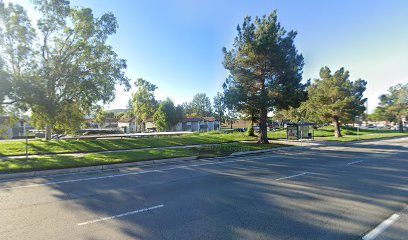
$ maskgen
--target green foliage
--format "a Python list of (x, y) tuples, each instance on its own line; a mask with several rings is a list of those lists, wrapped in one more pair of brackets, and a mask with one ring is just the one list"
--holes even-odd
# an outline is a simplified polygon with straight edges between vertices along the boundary
[(190, 106), (186, 108), (189, 110), (189, 114), (190, 116), (209, 117), (213, 115), (213, 113), (210, 99), (209, 98), (205, 93), (199, 93), (194, 96), (193, 101), (189, 104)]
[[(163, 136), (148, 138), (114, 139), (92, 140), (68, 140), (52, 141), (30, 140), (28, 149), (30, 155), (37, 154), (69, 153), (84, 152), (92, 152), (112, 150), (123, 150), (147, 148), (158, 147), (164, 147), (190, 145), (201, 144), (213, 144), (233, 142), (245, 140), (254, 140), (254, 138), (246, 136), (245, 134), (239, 133), (224, 134), (219, 132), (208, 132), (206, 133), (200, 133), (177, 136)], [(21, 141), (15, 141), (11, 142), (3, 142), (0, 146), (0, 156), (24, 155), (25, 151), (25, 142)]]
[(29, 171), (55, 169), (78, 167), (90, 166), (106, 164), (110, 164), (151, 160), (172, 158), (192, 156), (207, 157), (222, 156), (230, 154), (234, 152), (249, 151), (268, 149), (285, 146), (274, 144), (267, 144), (263, 145), (251, 143), (235, 143), (231, 144), (221, 144), (216, 146), (188, 148), (151, 150), (137, 150), (124, 152), (106, 153), (98, 153), (88, 154), (80, 157), (74, 156), (43, 156), (29, 159), (29, 160), (16, 159), (11, 161), (0, 161), (0, 173), (20, 172)]
[(98, 123), (101, 127), (106, 123), (108, 119), (110, 119), (114, 118), (114, 114), (113, 112), (103, 111), (105, 110), (101, 109), (102, 108), (98, 109), (95, 115), (95, 119), (96, 123)]
[(403, 127), (402, 119), (408, 117), (408, 83), (406, 84), (398, 84), (389, 88), (387, 94), (384, 94), (379, 97), (380, 101), (379, 105), (376, 109), (374, 113), (378, 120), (384, 120), (391, 121), (399, 123), (399, 128), (402, 133)]
[[(79, 7), (74, 8), (69, 5), (69, 1), (60, 0), (50, 1), (33, 1), (39, 17), (36, 27), (34, 28), (24, 9), (18, 5), (0, 3), (0, 21), (1, 31), (0, 48), (4, 54), (3, 58), (5, 70), (10, 77), (11, 88), (7, 93), (7, 99), (23, 109), (30, 109), (35, 118), (34, 122), (36, 127), (51, 126), (58, 131), (72, 131), (80, 125), (84, 115), (89, 114), (100, 103), (104, 104), (112, 101), (115, 96), (115, 84), (123, 84), (127, 90), (130, 86), (129, 79), (123, 74), (126, 67), (126, 61), (119, 58), (107, 41), (108, 37), (116, 32), (118, 25), (116, 19), (112, 13), (107, 13), (98, 18), (94, 16), (91, 9)], [(79, 121), (73, 125), (72, 121)]]
[(238, 33), (231, 50), (223, 49), (224, 57), (224, 67), (230, 72), (230, 76), (226, 81), (224, 85), (224, 91), (228, 108), (233, 108), (243, 114), (249, 115), (253, 118), (259, 117), (260, 130), (259, 141), (263, 143), (268, 142), (267, 135), (267, 112), (278, 109), (285, 109), (291, 106), (297, 107), (301, 101), (305, 99), (306, 95), (304, 91), (305, 85), (301, 84), (303, 63), (303, 56), (299, 54), (294, 44), (294, 40), (297, 34), (295, 31), (286, 31), (277, 20), (277, 12), (273, 11), (269, 16), (257, 17), (252, 21), (251, 17), (246, 17), (243, 24), (237, 28)]
[(302, 120), (308, 120), (307, 117), (307, 111), (304, 104), (301, 104), (301, 106), (297, 108), (291, 107), (290, 107), (287, 109), (282, 109), (274, 112), (273, 119), (280, 122), (285, 122), (287, 121), (296, 123), (301, 121)]
[(138, 88), (137, 92), (132, 95), (132, 100), (134, 111), (135, 116), (139, 125), (143, 122), (146, 122), (146, 120), (154, 115), (158, 106), (158, 103), (154, 96), (154, 92), (157, 88), (157, 86), (141, 78), (138, 78), (134, 85)]
[(340, 126), (340, 122), (342, 123), (353, 122), (356, 116), (363, 114), (365, 110), (365, 106), (364, 105), (367, 99), (363, 97), (367, 82), (361, 79), (359, 79), (353, 82), (349, 80), (349, 72), (342, 68), (338, 69), (333, 75), (328, 67), (325, 67), (320, 69), (320, 79), (316, 79), (312, 85), (308, 89), (308, 95), (309, 99), (306, 103), (309, 115), (320, 118), (321, 121), (326, 122), (334, 121), (335, 127), (335, 133), (336, 137), (341, 137)]
[(167, 100), (161, 102), (158, 109), (155, 114), (153, 118), (158, 131), (167, 131), (171, 129), (177, 123), (182, 120), (182, 112), (180, 113), (182, 110), (181, 106), (175, 107), (173, 101), (170, 99), (165, 99)]
[(252, 124), (248, 127), (247, 134), (247, 136), (255, 136), (255, 132), (253, 127)]
[(223, 93), (217, 92), (217, 95), (213, 98), (213, 102), (214, 114), (218, 121), (223, 122), (225, 121), (225, 114), (226, 110), (225, 99)]
[(239, 121), (239, 117), (237, 112), (233, 110), (230, 109), (227, 113), (225, 117), (225, 121), (230, 127), (232, 129), (233, 122), (234, 123), (236, 122)]

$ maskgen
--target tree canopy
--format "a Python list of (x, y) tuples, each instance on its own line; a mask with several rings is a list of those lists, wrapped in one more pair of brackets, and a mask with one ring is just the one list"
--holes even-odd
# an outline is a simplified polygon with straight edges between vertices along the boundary
[(187, 114), (193, 116), (205, 117), (209, 117), (213, 115), (213, 112), (210, 99), (209, 98), (205, 93), (198, 93), (193, 97), (193, 101), (185, 106)]
[(398, 122), (400, 132), (403, 132), (404, 128), (403, 127), (403, 118), (407, 119), (408, 115), (408, 84), (398, 84), (393, 86), (388, 89), (388, 93), (384, 94), (379, 97), (380, 102), (378, 107), (377, 107), (375, 112), (378, 118), (389, 121)]
[(156, 111), (158, 106), (158, 101), (155, 99), (154, 92), (157, 88), (157, 86), (139, 77), (135, 83), (137, 90), (132, 96), (132, 104), (137, 123), (139, 125), (147, 121), (147, 119), (152, 117)]
[(224, 122), (225, 118), (226, 109), (225, 100), (223, 93), (217, 92), (217, 94), (218, 95), (214, 96), (213, 101), (214, 114), (217, 119), (221, 122)]
[(170, 99), (169, 98), (164, 101), (160, 102), (160, 104), (157, 110), (154, 115), (154, 121), (158, 131), (169, 131), (176, 124), (180, 121), (182, 120), (182, 115), (183, 117), (181, 105), (176, 107), (175, 108), (174, 102)]
[(299, 54), (294, 44), (294, 40), (297, 34), (295, 31), (286, 31), (277, 20), (277, 11), (275, 10), (268, 16), (256, 17), (254, 21), (249, 16), (245, 18), (243, 24), (237, 27), (237, 35), (231, 50), (223, 49), (224, 57), (224, 67), (229, 70), (230, 76), (224, 84), (224, 92), (227, 99), (233, 99), (228, 101), (237, 111), (249, 113), (254, 116), (259, 116), (259, 122), (260, 132), (258, 136), (258, 141), (262, 143), (268, 143), (267, 130), (267, 116), (268, 112), (279, 109), (285, 109), (291, 106), (298, 106), (305, 97), (305, 86), (301, 84), (303, 64), (303, 56)]
[(115, 16), (111, 13), (106, 13), (99, 17), (95, 17), (91, 8), (71, 7), (68, 0), (35, 0), (33, 2), (40, 17), (34, 27), (25, 10), (19, 5), (10, 3), (8, 4), (0, 3), (0, 46), (2, 53), (3, 70), (9, 76), (5, 81), (4, 74), (0, 74), (0, 84), (8, 86), (7, 93), (0, 93), (0, 99), (3, 104), (13, 103), (27, 110), (31, 110), (33, 121), (37, 127), (47, 127), (47, 139), (51, 134), (51, 129), (57, 130), (68, 131), (79, 128), (85, 115), (96, 109), (98, 104), (104, 104), (112, 101), (115, 96), (115, 84), (123, 84), (129, 90), (129, 80), (125, 75), (126, 61), (119, 58), (111, 46), (107, 42), (109, 36), (115, 34), (118, 26)]
[(308, 89), (308, 99), (307, 103), (309, 111), (313, 111), (313, 114), (318, 116), (323, 122), (332, 121), (335, 127), (335, 136), (341, 138), (340, 123), (354, 122), (355, 117), (364, 113), (365, 109), (365, 102), (368, 100), (362, 96), (366, 88), (367, 82), (361, 79), (354, 81), (349, 80), (349, 72), (342, 68), (338, 69), (333, 75), (328, 67), (323, 67), (320, 71), (320, 79), (315, 79), (315, 80)]

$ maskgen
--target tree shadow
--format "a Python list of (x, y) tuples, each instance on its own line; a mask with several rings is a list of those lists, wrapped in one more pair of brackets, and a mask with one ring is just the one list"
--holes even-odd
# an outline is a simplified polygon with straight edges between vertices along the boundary
[[(157, 170), (144, 174), (126, 175), (114, 178), (107, 178), (78, 182), (53, 184), (42, 188), (45, 194), (20, 207), (24, 208), (35, 205), (45, 208), (59, 207), (62, 212), (71, 212), (64, 224), (56, 222), (54, 228), (43, 230), (42, 237), (55, 238), (55, 228), (66, 228), (67, 223), (72, 230), (58, 237), (65, 239), (79, 238), (84, 239), (289, 239), (357, 239), (356, 232), (361, 235), (407, 203), (408, 193), (406, 186), (408, 180), (407, 155), (405, 146), (391, 146), (384, 144), (353, 145), (349, 148), (341, 149), (312, 148), (306, 151), (296, 151), (288, 150), (261, 155), (259, 157), (270, 157), (244, 162), (233, 162), (226, 164), (195, 166), (165, 170), (170, 167), (166, 165), (157, 168), (145, 167), (144, 171)], [(79, 223), (159, 205), (165, 206), (157, 209), (84, 226), (76, 226)], [(308, 171), (307, 175), (281, 181), (275, 181), (279, 177), (297, 174)], [(347, 162), (365, 160), (360, 164), (347, 166)], [(22, 198), (33, 193), (20, 192)], [(113, 173), (102, 173), (95, 176), (109, 175)], [(49, 216), (58, 219), (62, 216)], [(41, 181), (53, 181), (48, 178)], [(74, 177), (67, 176), (68, 181)]]

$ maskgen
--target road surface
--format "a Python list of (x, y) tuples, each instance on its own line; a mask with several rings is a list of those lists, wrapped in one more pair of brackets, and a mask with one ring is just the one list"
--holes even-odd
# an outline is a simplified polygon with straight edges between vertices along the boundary
[[(126, 171), (62, 176), (0, 182), (0, 239), (175, 239), (314, 239), (360, 239), (383, 221), (406, 208), (408, 201), (408, 138), (341, 145), (312, 147), (307, 149), (283, 150), (266, 154), (196, 161), (179, 165), (170, 164), (130, 169)], [(397, 220), (394, 225), (384, 232), (391, 239), (407, 239), (408, 234), (405, 225)], [(386, 239), (384, 234), (377, 238)], [(406, 221), (406, 215), (399, 220)], [(399, 231), (392, 233), (393, 227)]]

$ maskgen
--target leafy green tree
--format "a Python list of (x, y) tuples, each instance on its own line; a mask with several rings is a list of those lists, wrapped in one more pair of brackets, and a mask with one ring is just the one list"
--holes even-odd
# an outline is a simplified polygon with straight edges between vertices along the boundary
[(144, 129), (144, 125), (148, 118), (152, 118), (158, 108), (158, 103), (154, 96), (154, 92), (157, 88), (157, 86), (139, 77), (135, 83), (136, 88), (137, 86), (137, 91), (132, 95), (133, 109), (136, 119), (136, 123), (141, 127), (142, 132)]
[(297, 34), (295, 31), (286, 31), (277, 20), (277, 13), (275, 9), (269, 16), (257, 17), (252, 22), (251, 17), (246, 17), (242, 25), (237, 28), (238, 33), (231, 50), (223, 49), (224, 55), (224, 67), (230, 72), (230, 76), (227, 80), (224, 86), (224, 92), (227, 98), (230, 93), (234, 96), (232, 101), (237, 111), (241, 111), (245, 105), (253, 105), (248, 109), (252, 109), (251, 115), (255, 117), (259, 117), (260, 132), (258, 136), (258, 142), (263, 143), (268, 143), (267, 130), (267, 118), (268, 112), (279, 109), (285, 109), (291, 106), (297, 107), (305, 97), (305, 86), (301, 84), (303, 63), (303, 56), (298, 53), (294, 44), (294, 40)]
[(217, 92), (217, 95), (213, 98), (213, 102), (214, 114), (216, 117), (220, 122), (224, 122), (226, 109), (225, 101), (223, 93)]
[(154, 121), (158, 131), (169, 131), (176, 124), (180, 121), (182, 120), (182, 115), (180, 115), (180, 111), (181, 107), (179, 106), (175, 107), (175, 106), (172, 100), (168, 98), (164, 101), (160, 102), (158, 109), (154, 115)]
[(193, 113), (191, 103), (187, 102), (183, 102), (181, 105), (182, 109), (183, 109), (183, 113), (188, 116), (191, 116)]
[(300, 122), (301, 120), (305, 120), (305, 116), (306, 116), (304, 109), (291, 107), (287, 109), (283, 109), (279, 111), (274, 112), (274, 116), (273, 118), (278, 121), (288, 121), (296, 123), (296, 122)]
[(46, 127), (46, 138), (50, 139), (52, 129), (57, 130), (71, 131), (77, 128), (83, 120), (83, 116), (94, 110), (100, 103), (104, 104), (112, 101), (115, 96), (115, 84), (123, 84), (126, 89), (130, 89), (129, 80), (123, 73), (126, 66), (125, 60), (119, 58), (111, 46), (107, 43), (108, 37), (116, 32), (118, 25), (115, 16), (111, 13), (104, 14), (100, 17), (94, 17), (92, 10), (88, 8), (70, 6), (69, 1), (63, 0), (33, 0), (35, 8), (40, 16), (34, 28), (23, 7), (16, 4), (8, 4), (0, 3), (0, 48), (4, 54), (3, 58), (5, 70), (10, 77), (9, 82), (11, 86), (5, 98), (7, 103), (13, 103), (27, 110), (31, 110), (37, 127)]
[(194, 96), (193, 100), (190, 104), (191, 111), (191, 115), (195, 116), (204, 117), (208, 117), (212, 116), (213, 113), (210, 99), (209, 98), (205, 93), (199, 93)]
[(367, 99), (363, 97), (367, 82), (361, 79), (359, 79), (353, 82), (349, 80), (349, 72), (342, 68), (338, 69), (333, 75), (328, 67), (325, 67), (320, 69), (320, 79), (316, 79), (308, 89), (308, 95), (309, 99), (306, 103), (309, 110), (318, 115), (323, 122), (332, 121), (335, 129), (334, 131), (335, 137), (342, 137), (341, 132), (340, 123), (353, 122), (356, 116), (363, 114), (365, 110), (365, 103)]
[[(230, 76), (223, 85), (224, 91), (224, 97), (227, 108), (241, 113), (242, 118), (250, 121), (250, 126), (247, 127), (252, 128), (255, 122), (259, 121), (259, 101), (260, 99), (257, 94), (252, 94), (257, 91), (256, 87), (251, 83), (252, 79), (250, 74), (241, 73), (241, 74), (235, 76), (234, 79)], [(250, 134), (254, 131), (249, 131)], [(256, 136), (254, 134), (250, 136)]]
[(127, 110), (125, 114), (125, 117), (129, 117), (130, 118), (135, 117), (135, 115), (133, 102), (132, 100), (134, 99), (129, 99), (127, 105)]
[(126, 117), (126, 112), (120, 112), (116, 114), (115, 117), (117, 119), (122, 119)]
[(404, 117), (406, 120), (408, 116), (408, 83), (406, 84), (398, 84), (389, 88), (387, 94), (384, 94), (379, 97), (380, 103), (375, 112), (381, 120), (386, 120), (396, 122), (398, 122), (399, 129), (400, 133), (404, 131), (403, 121)]
[(103, 125), (107, 122), (109, 122), (109, 126), (112, 122), (113, 117), (114, 119), (114, 114), (113, 112), (103, 111), (103, 109), (98, 109), (97, 113), (96, 111), (95, 119), (96, 123), (98, 123), (103, 129)]

